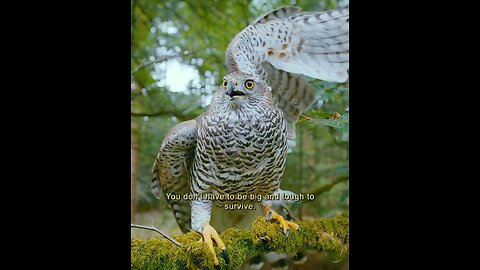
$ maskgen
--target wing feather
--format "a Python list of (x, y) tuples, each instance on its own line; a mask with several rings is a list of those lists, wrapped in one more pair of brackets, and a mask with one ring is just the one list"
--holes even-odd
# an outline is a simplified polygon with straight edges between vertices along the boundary
[(270, 63), (263, 63), (263, 67), (269, 75), (267, 78), (267, 84), (272, 88), (272, 95), (278, 106), (282, 110), (287, 121), (288, 140), (287, 144), (289, 149), (288, 151), (291, 152), (296, 144), (295, 139), (296, 139), (295, 124), (303, 113), (310, 108), (317, 98), (313, 87), (307, 82), (303, 76), (296, 74), (289, 73), (285, 71), (274, 68)]
[(302, 75), (327, 81), (338, 82), (344, 82), (348, 79), (349, 57), (349, 8), (320, 12), (301, 12), (298, 7), (287, 6), (272, 11), (258, 18), (231, 41), (226, 51), (226, 63), (230, 72), (238, 71), (249, 74), (256, 75), (267, 82), (272, 90), (272, 94), (278, 105), (282, 110), (288, 123), (288, 143), (290, 151), (295, 144), (295, 124), (299, 118), (316, 100), (314, 88), (308, 83)]
[(254, 25), (258, 23), (264, 23), (268, 21), (280, 19), (285, 19), (296, 14), (300, 13), (301, 9), (299, 7), (291, 6), (284, 6), (286, 7), (281, 7), (273, 10), (259, 17), (250, 24), (250, 25)]
[(182, 196), (186, 194), (190, 193), (190, 176), (189, 171), (194, 158), (194, 154), (197, 138), (197, 131), (196, 120), (189, 120), (178, 124), (170, 130), (163, 141), (153, 166), (152, 173), (153, 177), (151, 186), (153, 194), (159, 199), (162, 193), (170, 206), (173, 208), (174, 214), (178, 224), (183, 232), (187, 232), (191, 225), (191, 207), (189, 201), (185, 200), (169, 200), (166, 194), (174, 194)]
[(262, 77), (266, 75), (261, 64), (266, 61), (276, 68), (292, 73), (301, 74), (326, 81), (343, 82), (348, 79), (349, 57), (349, 8), (322, 12), (302, 12), (296, 7), (284, 7), (275, 10), (259, 18), (237, 35), (228, 46), (226, 56), (226, 62), (230, 71), (239, 71), (249, 74), (256, 74)]

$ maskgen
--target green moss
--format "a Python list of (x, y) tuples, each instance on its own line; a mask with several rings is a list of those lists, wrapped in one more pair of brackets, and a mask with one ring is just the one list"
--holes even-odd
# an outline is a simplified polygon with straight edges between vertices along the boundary
[(184, 248), (179, 247), (165, 239), (153, 239), (147, 240), (131, 239), (131, 269), (194, 269), (194, 265), (201, 269), (235, 269), (253, 256), (266, 252), (273, 251), (281, 253), (305, 250), (314, 250), (320, 252), (327, 252), (333, 255), (336, 260), (348, 255), (349, 249), (349, 220), (348, 215), (341, 215), (333, 218), (304, 221), (297, 222), (302, 232), (292, 231), (287, 241), (278, 223), (265, 222), (263, 217), (259, 217), (252, 223), (252, 230), (231, 228), (226, 230), (220, 235), (225, 243), (230, 262), (227, 266), (220, 253), (220, 249), (216, 245), (215, 248), (220, 265), (215, 268), (213, 266), (213, 256), (204, 242), (200, 241), (201, 235), (195, 232), (173, 237), (178, 241), (183, 244)]
[(252, 236), (254, 243), (261, 245), (265, 247), (266, 251), (277, 251), (283, 253), (294, 252), (304, 247), (301, 239), (301, 234), (296, 231), (291, 231), (288, 239), (286, 239), (286, 235), (280, 227), (278, 223), (266, 222), (263, 217), (258, 217), (253, 224), (252, 232)]
[[(249, 257), (255, 256), (263, 251), (260, 247), (254, 245), (251, 235), (250, 230), (242, 229), (231, 228), (224, 231), (221, 236), (224, 241), (229, 258), (230, 262), (227, 266), (224, 261), (222, 256), (218, 256), (220, 262), (219, 269), (236, 269), (240, 265), (247, 261)], [(221, 250), (217, 249), (217, 254)]]
[[(186, 269), (189, 258), (182, 250), (181, 248), (174, 245), (166, 239), (151, 239), (146, 241), (135, 239), (131, 239), (131, 269)], [(175, 257), (175, 260), (170, 259)]]
[(304, 234), (302, 238), (306, 248), (312, 250), (328, 252), (333, 255), (337, 259), (341, 259), (343, 256), (348, 255), (349, 249), (349, 221), (348, 216), (342, 215), (328, 219), (320, 219), (313, 221), (297, 223), (302, 227)]
[(337, 258), (348, 255), (349, 227), (349, 220), (348, 215), (342, 215), (328, 219), (322, 219), (307, 221), (301, 221), (297, 222), (301, 229), (300, 234), (296, 231), (291, 231), (288, 239), (286, 241), (284, 232), (277, 223), (265, 222), (263, 217), (259, 217), (254, 221), (252, 229), (252, 237), (255, 244), (263, 245), (267, 251), (274, 251), (282, 253), (294, 252), (305, 249), (319, 251), (317, 252), (326, 251), (335, 254)]

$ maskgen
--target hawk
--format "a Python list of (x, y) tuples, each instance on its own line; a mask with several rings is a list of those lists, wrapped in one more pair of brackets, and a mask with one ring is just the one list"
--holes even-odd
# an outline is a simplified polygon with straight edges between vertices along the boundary
[[(216, 91), (207, 111), (195, 119), (179, 123), (169, 131), (163, 141), (153, 166), (152, 191), (158, 199), (163, 192), (183, 233), (191, 228), (201, 234), (214, 256), (215, 266), (219, 263), (213, 247), (214, 240), (228, 264), (228, 258), (225, 245), (215, 229), (210, 225), (212, 207), (245, 202), (236, 200), (238, 195), (271, 195), (292, 193), (279, 189), (285, 167), (287, 155), (295, 145), (295, 124), (299, 118), (316, 100), (314, 89), (306, 80), (303, 75), (330, 82), (344, 82), (348, 79), (349, 57), (349, 8), (320, 12), (303, 12), (297, 7), (287, 6), (272, 11), (256, 20), (234, 37), (229, 44), (226, 53), (226, 64), (229, 71)], [(300, 231), (298, 224), (285, 219), (271, 208), (276, 201), (261, 199), (260, 203), (267, 220), (278, 222), (288, 238), (290, 229)], [(186, 194), (195, 195), (192, 200), (175, 199), (171, 194), (182, 196)]]

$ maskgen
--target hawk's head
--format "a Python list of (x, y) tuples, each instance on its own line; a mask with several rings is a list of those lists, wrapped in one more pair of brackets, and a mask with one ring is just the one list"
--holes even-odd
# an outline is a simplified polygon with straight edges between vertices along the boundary
[(257, 76), (244, 73), (240, 72), (233, 72), (225, 76), (224, 76), (222, 84), (224, 91), (225, 95), (229, 96), (231, 100), (238, 100), (247, 99), (251, 96), (265, 95), (263, 94), (269, 87)]

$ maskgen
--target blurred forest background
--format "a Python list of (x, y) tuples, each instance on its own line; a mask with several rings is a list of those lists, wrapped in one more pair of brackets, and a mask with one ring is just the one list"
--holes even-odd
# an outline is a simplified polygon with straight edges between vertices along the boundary
[[(225, 51), (231, 39), (257, 17), (283, 5), (296, 5), (307, 11), (322, 11), (348, 5), (348, 1), (322, 0), (300, 0), (296, 1), (276, 0), (227, 1), (213, 0), (204, 1), (152, 0), (131, 0), (131, 222), (150, 226), (153, 221), (157, 227), (172, 235), (181, 234), (171, 211), (164, 199), (157, 201), (150, 189), (152, 165), (164, 136), (177, 123), (194, 118), (206, 110), (213, 93), (227, 71), (224, 62)], [(315, 200), (291, 204), (292, 215), (300, 219), (331, 217), (349, 210), (349, 87), (348, 82), (342, 84), (311, 80), (320, 99), (297, 124), (297, 147), (289, 154), (281, 188), (295, 192), (315, 194)], [(131, 229), (132, 237), (146, 238), (159, 236), (146, 231)], [(326, 269), (346, 269), (348, 261), (326, 267)], [(338, 119), (333, 119), (336, 113), (342, 116)]]

